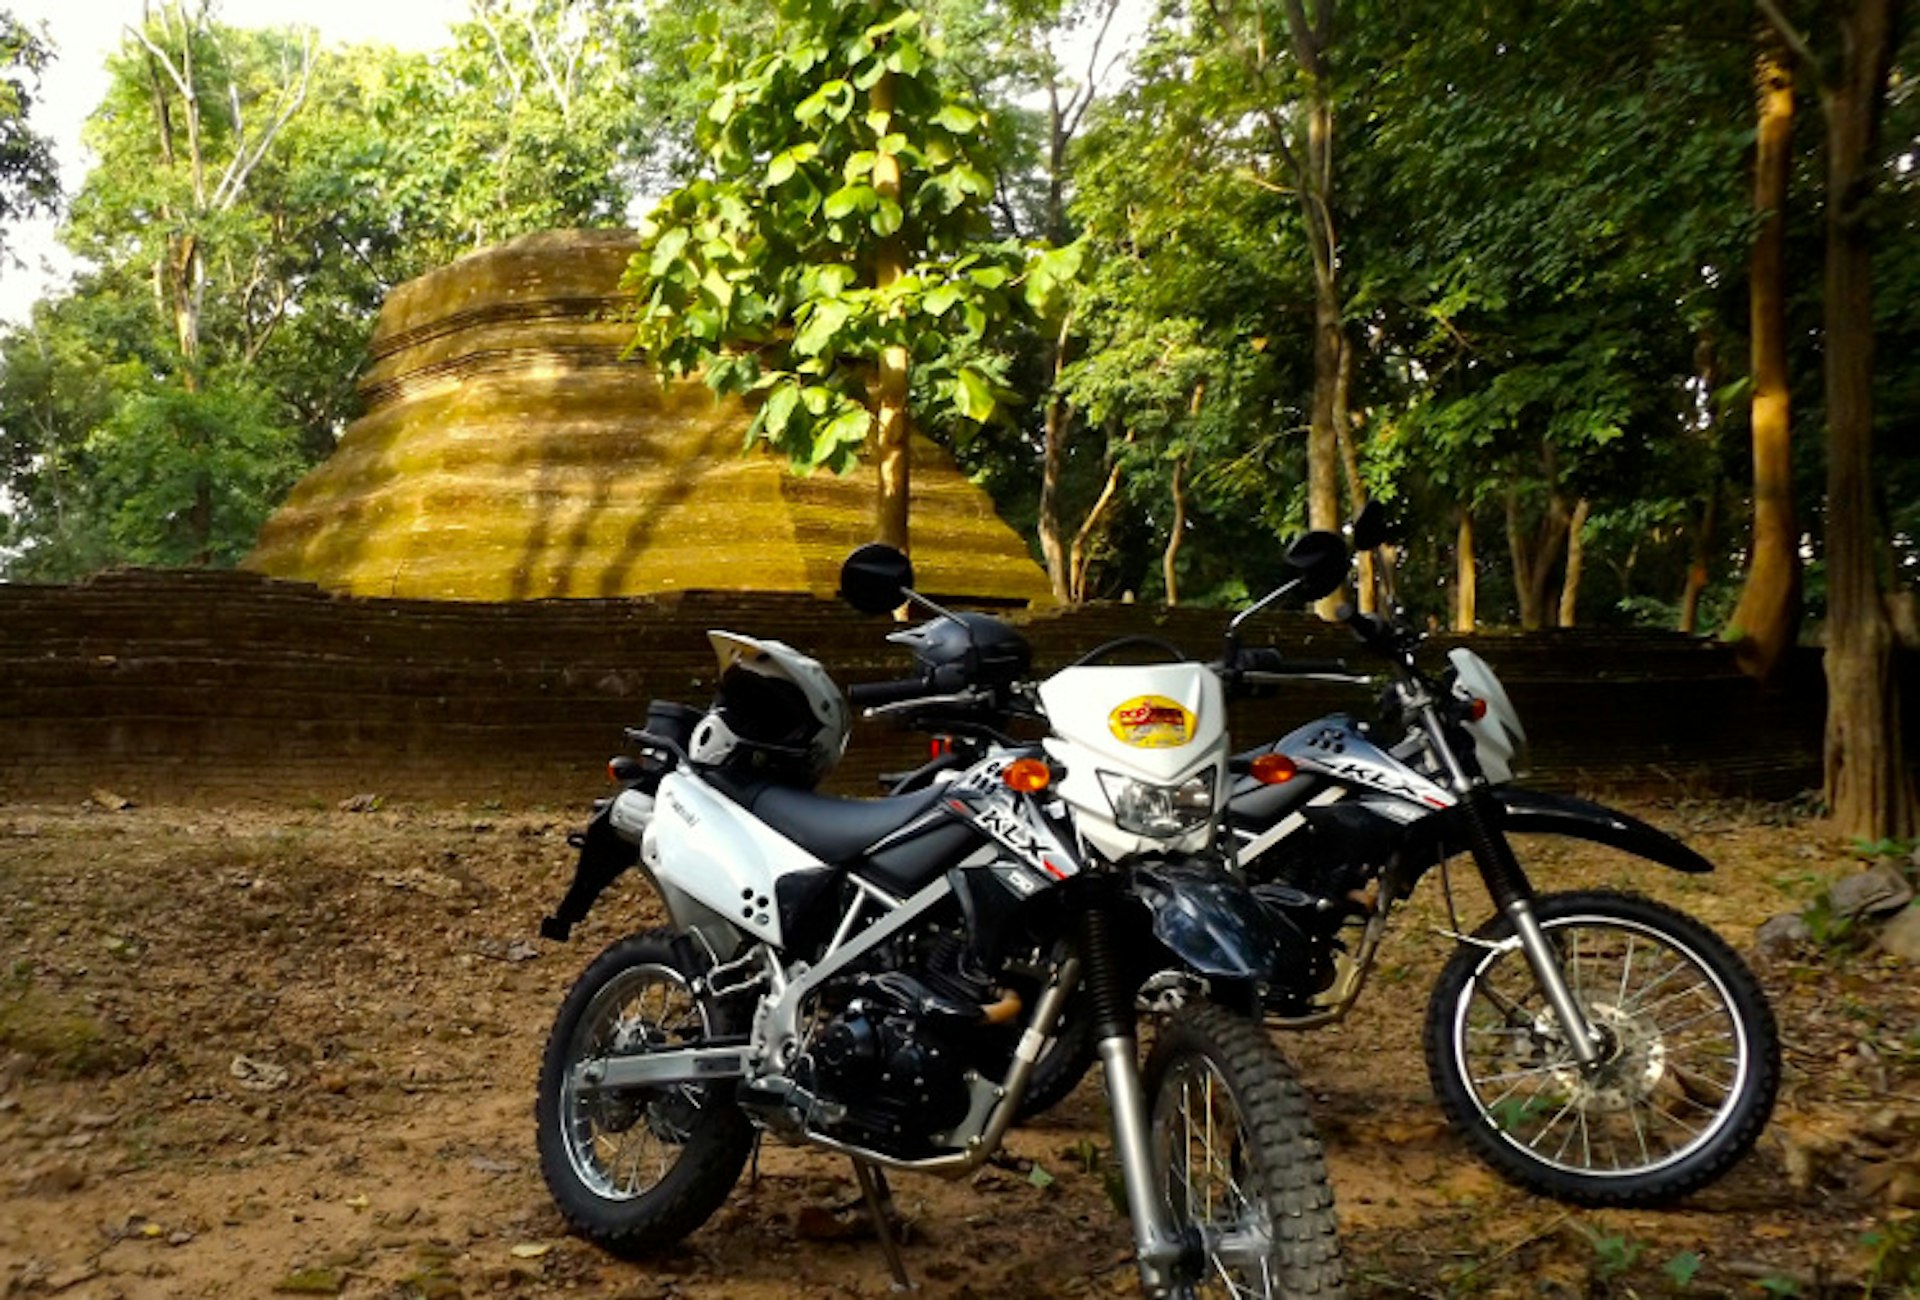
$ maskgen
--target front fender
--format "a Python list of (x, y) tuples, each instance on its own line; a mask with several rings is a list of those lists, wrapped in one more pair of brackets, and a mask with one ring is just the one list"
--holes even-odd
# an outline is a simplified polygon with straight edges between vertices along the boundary
[(1494, 792), (1504, 811), (1503, 829), (1510, 832), (1557, 834), (1604, 844), (1685, 873), (1700, 874), (1715, 870), (1711, 862), (1670, 835), (1627, 814), (1587, 800), (1503, 786)]
[(1284, 956), (1275, 923), (1248, 887), (1213, 863), (1182, 858), (1138, 867), (1132, 874), (1132, 891), (1151, 911), (1153, 935), (1177, 959), (1197, 974), (1222, 979), (1271, 983)]

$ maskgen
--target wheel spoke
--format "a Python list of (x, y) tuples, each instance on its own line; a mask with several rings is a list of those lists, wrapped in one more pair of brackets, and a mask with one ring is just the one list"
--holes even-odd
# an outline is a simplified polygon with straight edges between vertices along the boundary
[(1546, 915), (1541, 925), (1563, 960), (1562, 973), (1569, 992), (1606, 1041), (1600, 1061), (1584, 1067), (1574, 1063), (1554, 1018), (1537, 1010), (1539, 995), (1516, 947), (1475, 958), (1457, 998), (1450, 997), (1457, 1078), (1499, 1139), (1532, 1162), (1576, 1173), (1623, 1177), (1661, 1169), (1699, 1150), (1732, 1119), (1750, 1087), (1750, 1040), (1710, 951), (1703, 954), (1685, 935), (1632, 914), (1617, 920), (1602, 900), (1599, 915)]

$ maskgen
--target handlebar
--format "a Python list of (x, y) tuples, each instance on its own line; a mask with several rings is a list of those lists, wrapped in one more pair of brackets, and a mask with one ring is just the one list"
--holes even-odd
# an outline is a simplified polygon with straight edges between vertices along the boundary
[(948, 663), (931, 669), (916, 678), (870, 683), (855, 684), (847, 688), (848, 701), (857, 707), (872, 707), (918, 700), (924, 697), (949, 695), (969, 689), (967, 666), (960, 663)]
[(1346, 661), (1339, 659), (1291, 659), (1271, 647), (1240, 650), (1235, 667), (1246, 672), (1277, 675), (1347, 674), (1351, 671)]
[(914, 700), (931, 693), (929, 683), (923, 678), (855, 684), (847, 687), (847, 695), (850, 702), (857, 707), (865, 707)]

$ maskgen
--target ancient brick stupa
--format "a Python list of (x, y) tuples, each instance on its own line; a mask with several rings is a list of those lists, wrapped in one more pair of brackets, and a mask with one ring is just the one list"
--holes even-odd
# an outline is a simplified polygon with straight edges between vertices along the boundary
[[(633, 242), (620, 232), (556, 232), (529, 236), (476, 253), (395, 289), (382, 307), (362, 388), (367, 413), (346, 430), (334, 455), (302, 479), (264, 529), (246, 567), (352, 594), (484, 601), (647, 594), (693, 589), (836, 592), (839, 561), (872, 533), (873, 475), (797, 477), (772, 453), (741, 453), (748, 412), (691, 381), (662, 387), (644, 365), (619, 357), (631, 328), (618, 322), (615, 289)], [(940, 448), (915, 440), (911, 510), (918, 586), (930, 594), (1012, 603), (1046, 599), (1046, 579), (1020, 540)]]

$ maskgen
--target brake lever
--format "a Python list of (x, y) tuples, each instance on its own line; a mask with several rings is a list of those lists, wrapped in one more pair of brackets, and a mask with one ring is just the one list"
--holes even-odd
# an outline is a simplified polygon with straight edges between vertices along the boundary
[(971, 705), (983, 702), (987, 697), (977, 690), (970, 689), (952, 694), (922, 696), (911, 699), (872, 706), (863, 709), (861, 717), (867, 721), (937, 705)]
[(1369, 685), (1375, 680), (1373, 675), (1350, 673), (1318, 672), (1283, 672), (1277, 673), (1254, 670), (1241, 670), (1237, 676), (1241, 682), (1256, 685), (1278, 685), (1300, 681), (1314, 681), (1352, 685)]

